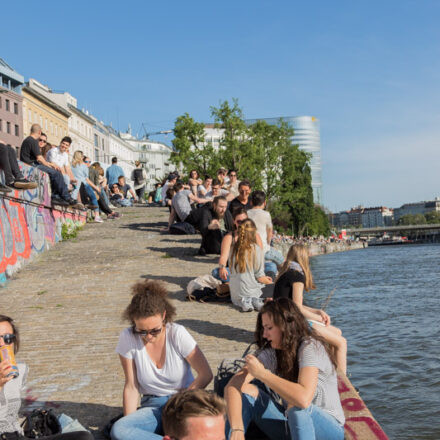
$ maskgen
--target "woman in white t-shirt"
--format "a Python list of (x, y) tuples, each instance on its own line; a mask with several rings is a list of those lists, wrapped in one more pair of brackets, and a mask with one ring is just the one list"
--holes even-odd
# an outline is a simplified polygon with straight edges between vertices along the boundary
[[(122, 315), (132, 325), (121, 332), (116, 350), (119, 355), (125, 377), (123, 396), (123, 408), (124, 416), (113, 425), (111, 436), (113, 440), (162, 439), (161, 410), (170, 397), (181, 389), (205, 388), (212, 379), (212, 372), (205, 357), (195, 341), (184, 327), (173, 322), (175, 308), (167, 298), (167, 291), (160, 281), (145, 280), (134, 285), (132, 289), (134, 295), (131, 302)], [(137, 410), (141, 394), (141, 408)], [(197, 373), (194, 379), (191, 368)]]

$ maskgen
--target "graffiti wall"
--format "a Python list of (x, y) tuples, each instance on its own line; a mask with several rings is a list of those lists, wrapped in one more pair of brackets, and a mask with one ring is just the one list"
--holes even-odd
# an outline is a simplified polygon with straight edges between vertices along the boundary
[[(0, 193), (0, 283), (5, 283), (10, 276), (19, 269), (34, 256), (42, 252), (61, 240), (61, 232), (62, 224), (67, 222), (79, 224), (85, 223), (87, 217), (83, 212), (70, 209), (52, 209), (50, 185), (48, 175), (32, 167), (19, 163), (25, 177), (30, 178), (38, 182), (38, 188), (31, 190), (18, 190), (8, 193)], [(0, 178), (3, 183), (4, 177), (2, 172)]]

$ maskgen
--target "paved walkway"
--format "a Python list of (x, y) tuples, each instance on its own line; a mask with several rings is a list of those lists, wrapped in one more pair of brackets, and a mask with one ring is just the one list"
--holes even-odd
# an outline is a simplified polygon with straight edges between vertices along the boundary
[(2, 313), (10, 315), (18, 321), (22, 342), (19, 358), (30, 366), (27, 391), (29, 406), (52, 405), (62, 412), (77, 418), (86, 426), (97, 430), (121, 410), (123, 376), (118, 357), (114, 351), (119, 333), (127, 325), (121, 321), (121, 313), (130, 300), (130, 286), (142, 277), (166, 281), (177, 311), (177, 321), (185, 326), (195, 338), (206, 355), (214, 373), (222, 357), (239, 357), (251, 339), (257, 313), (242, 314), (229, 305), (192, 303), (185, 300), (185, 289), (188, 282), (197, 276), (208, 273), (215, 267), (218, 258), (197, 256), (200, 238), (196, 236), (181, 236), (161, 235), (158, 230), (166, 225), (167, 213), (165, 208), (136, 207), (125, 209), (122, 219), (98, 224), (87, 224), (75, 239), (60, 243), (20, 271), (0, 292), (2, 296)]

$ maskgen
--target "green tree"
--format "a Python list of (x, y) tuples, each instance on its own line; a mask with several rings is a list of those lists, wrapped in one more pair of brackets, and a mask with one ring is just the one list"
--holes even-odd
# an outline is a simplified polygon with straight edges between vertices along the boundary
[(440, 224), (440, 212), (432, 211), (425, 214), (425, 216), (426, 222), (429, 224)]
[(211, 144), (205, 142), (204, 124), (196, 121), (186, 113), (175, 120), (174, 132), (175, 137), (172, 142), (175, 150), (171, 155), (170, 161), (177, 166), (182, 166), (187, 173), (192, 169), (197, 169), (202, 174), (214, 173), (218, 164), (217, 153)]

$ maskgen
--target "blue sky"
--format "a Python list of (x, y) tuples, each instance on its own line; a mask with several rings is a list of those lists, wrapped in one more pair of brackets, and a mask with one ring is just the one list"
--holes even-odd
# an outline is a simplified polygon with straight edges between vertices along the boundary
[(440, 2), (435, 0), (339, 1), (224, 1), (220, 4), (203, 1), (125, 1), (79, 1), (74, 2), (22, 2), (14, 20), (2, 20), (2, 40), (0, 55), (27, 79), (33, 77), (55, 90), (66, 90), (78, 98), (79, 106), (88, 109), (101, 119), (122, 130), (130, 123), (136, 133), (145, 122), (149, 131), (172, 128), (175, 118), (185, 112), (202, 121), (210, 121), (209, 107), (225, 99), (238, 98), (247, 118), (307, 115), (317, 116), (321, 122), (321, 143), (323, 163), (323, 203), (333, 211), (347, 209), (355, 205), (396, 207), (405, 202), (418, 201), (440, 196), (440, 26)]

